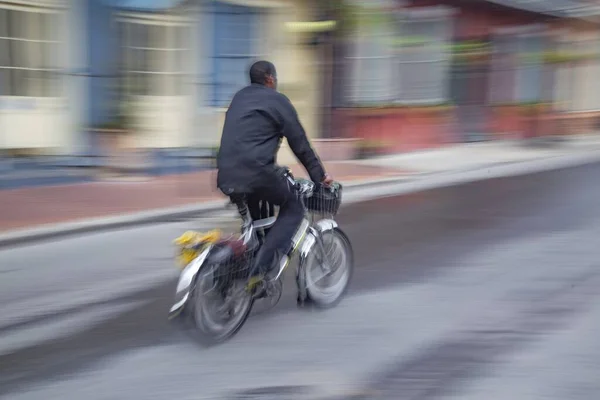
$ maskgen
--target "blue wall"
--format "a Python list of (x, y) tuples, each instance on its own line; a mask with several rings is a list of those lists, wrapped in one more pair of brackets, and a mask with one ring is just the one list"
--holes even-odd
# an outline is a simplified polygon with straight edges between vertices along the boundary
[[(116, 105), (114, 91), (118, 69), (119, 42), (117, 25), (114, 20), (113, 8), (105, 4), (100, 0), (86, 0), (85, 16), (86, 20), (86, 28), (87, 62), (89, 75), (87, 81), (89, 101), (86, 125), (92, 126), (109, 122), (114, 112), (111, 108)], [(90, 134), (90, 145), (92, 154), (97, 154), (99, 150), (94, 136)]]
[(234, 5), (216, 2), (212, 11), (214, 17), (213, 24), (214, 31), (213, 38), (213, 77), (212, 106), (226, 107), (236, 91), (249, 83), (248, 72), (250, 66), (258, 52), (257, 45), (258, 44), (260, 15), (257, 8)]

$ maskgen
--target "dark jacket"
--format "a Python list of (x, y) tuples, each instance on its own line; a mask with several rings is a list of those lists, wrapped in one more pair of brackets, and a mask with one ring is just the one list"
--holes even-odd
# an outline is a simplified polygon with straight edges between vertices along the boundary
[(253, 84), (240, 90), (233, 98), (226, 115), (217, 162), (218, 173), (216, 186), (227, 195), (234, 193), (248, 193), (269, 185), (276, 177), (276, 156), (283, 138), (286, 138), (291, 149), (306, 169), (311, 179), (316, 182), (320, 182), (324, 179), (325, 173), (321, 162), (311, 147), (294, 107), (285, 95), (262, 85)]

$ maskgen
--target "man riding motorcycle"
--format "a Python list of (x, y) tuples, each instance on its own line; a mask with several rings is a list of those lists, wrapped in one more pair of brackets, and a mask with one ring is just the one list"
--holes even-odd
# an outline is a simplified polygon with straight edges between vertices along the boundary
[(283, 138), (286, 138), (291, 149), (307, 171), (312, 181), (328, 185), (334, 181), (326, 173), (322, 163), (311, 146), (294, 107), (288, 98), (277, 91), (277, 76), (275, 66), (267, 61), (258, 61), (252, 65), (249, 72), (251, 84), (237, 92), (233, 98), (226, 115), (217, 162), (217, 186), (226, 195), (233, 198), (237, 196), (245, 196), (255, 201), (265, 201), (279, 207), (278, 218), (266, 236), (253, 266), (253, 274), (261, 278), (268, 274), (282, 258), (287, 256), (291, 249), (292, 239), (304, 216), (304, 209), (294, 190), (282, 174), (276, 164), (276, 156)]

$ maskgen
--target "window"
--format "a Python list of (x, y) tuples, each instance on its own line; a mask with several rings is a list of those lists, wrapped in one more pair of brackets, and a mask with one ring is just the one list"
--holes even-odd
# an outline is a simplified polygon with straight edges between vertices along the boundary
[[(553, 82), (551, 69), (544, 65), (543, 53), (551, 49), (551, 41), (541, 33), (530, 32), (497, 34), (492, 41), (492, 58), (491, 73), (490, 101), (495, 104), (518, 103), (527, 103), (551, 100)], [(536, 28), (522, 27), (514, 29), (529, 30)]]
[(394, 25), (390, 24), (390, 21), (379, 17), (379, 15), (365, 11), (360, 14), (358, 29), (353, 38), (354, 44), (351, 48), (351, 53), (349, 57), (351, 73), (351, 78), (347, 86), (349, 90), (349, 99), (351, 103), (367, 105), (367, 104), (392, 103), (395, 99), (395, 92), (393, 83), (395, 79), (395, 56), (390, 40), (394, 35)]
[(518, 47), (519, 55), (517, 69), (517, 86), (516, 101), (522, 103), (537, 102), (542, 100), (543, 64), (542, 53), (544, 49), (544, 42), (542, 36), (532, 34), (523, 36), (518, 39)]
[(58, 78), (60, 51), (59, 45), (60, 14), (50, 10), (46, 11), (34, 10), (0, 8), (0, 96), (51, 97), (56, 97), (60, 95)]
[(399, 61), (399, 74), (397, 100), (402, 103), (442, 103), (447, 99), (448, 91), (448, 76), (450, 59), (448, 45), (450, 35), (449, 28), (449, 20), (440, 18), (409, 18), (401, 21), (400, 30), (400, 37), (404, 39), (399, 47), (398, 55)]
[(358, 18), (359, 27), (354, 38), (352, 53), (348, 58), (351, 66), (349, 101), (354, 104), (372, 104), (399, 103), (416, 104), (441, 103), (448, 98), (448, 74), (450, 58), (447, 44), (451, 36), (451, 24), (449, 9), (441, 6), (407, 10), (402, 16), (385, 15), (384, 11), (362, 11)]
[(491, 68), (490, 91), (490, 102), (493, 104), (506, 104), (514, 101), (515, 76), (518, 64), (516, 48), (517, 44), (512, 36), (506, 35), (499, 35), (492, 40), (492, 57)]
[(569, 41), (568, 50), (577, 55), (586, 57), (566, 65), (565, 69), (570, 71), (564, 78), (569, 89), (566, 99), (570, 111), (581, 112), (597, 111), (600, 110), (600, 89), (599, 85), (600, 67), (600, 62), (598, 58), (598, 49), (600, 48), (597, 37), (591, 37), (578, 37), (577, 39)]
[(189, 49), (189, 27), (184, 25), (164, 24), (152, 24), (141, 21), (129, 21), (121, 23), (121, 35), (125, 38), (121, 43), (125, 43), (122, 53), (128, 81), (128, 94), (156, 96), (174, 96), (183, 94), (184, 90), (185, 66), (185, 57)]
[(260, 15), (252, 8), (241, 6), (227, 5), (217, 2), (214, 22), (215, 30), (215, 53), (213, 69), (213, 106), (222, 107), (227, 107), (233, 96), (238, 90), (249, 83), (248, 72), (251, 63), (259, 55), (259, 21)]

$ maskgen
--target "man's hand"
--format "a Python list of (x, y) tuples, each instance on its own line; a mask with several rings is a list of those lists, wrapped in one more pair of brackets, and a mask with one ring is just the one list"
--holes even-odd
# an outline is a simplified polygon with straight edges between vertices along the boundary
[(333, 182), (334, 184), (334, 179), (330, 176), (327, 174), (326, 174), (322, 182), (322, 184), (326, 186), (330, 186)]

